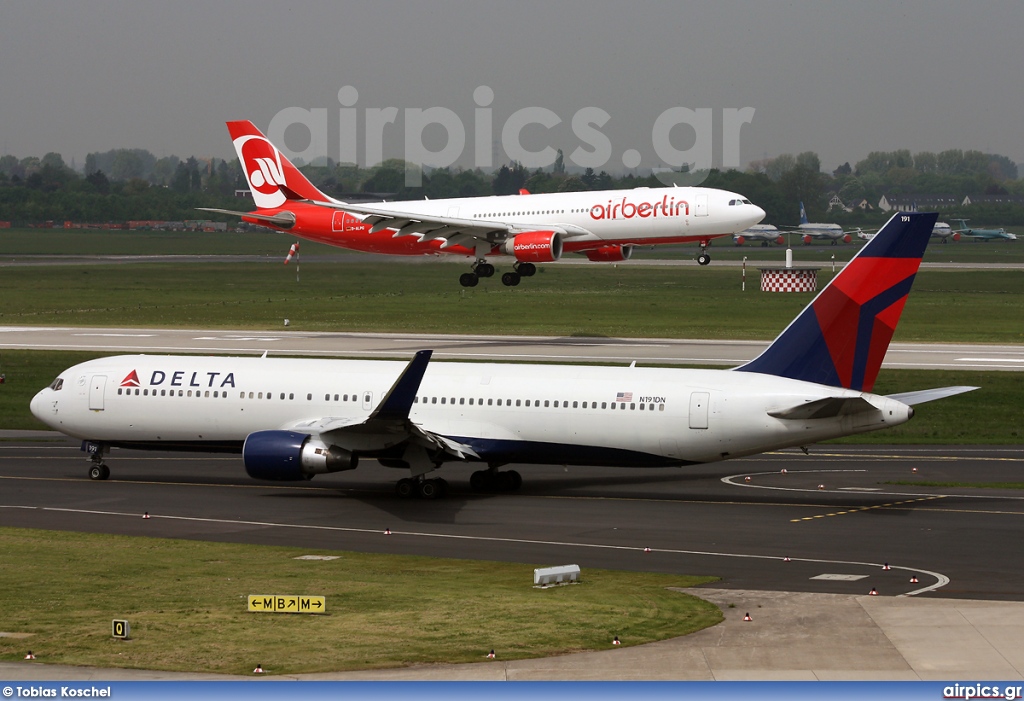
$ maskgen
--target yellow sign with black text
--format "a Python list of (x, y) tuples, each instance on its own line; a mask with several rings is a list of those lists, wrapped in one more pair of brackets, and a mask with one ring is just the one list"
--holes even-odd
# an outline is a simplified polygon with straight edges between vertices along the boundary
[(248, 612), (263, 612), (309, 614), (326, 614), (326, 601), (324, 596), (274, 595), (248, 595)]

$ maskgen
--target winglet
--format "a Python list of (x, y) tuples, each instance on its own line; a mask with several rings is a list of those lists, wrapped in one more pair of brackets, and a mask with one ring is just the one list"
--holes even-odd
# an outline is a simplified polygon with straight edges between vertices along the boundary
[(423, 350), (417, 352), (401, 375), (392, 386), (382, 401), (371, 414), (369, 419), (390, 420), (400, 420), (407, 419), (432, 354), (432, 350)]

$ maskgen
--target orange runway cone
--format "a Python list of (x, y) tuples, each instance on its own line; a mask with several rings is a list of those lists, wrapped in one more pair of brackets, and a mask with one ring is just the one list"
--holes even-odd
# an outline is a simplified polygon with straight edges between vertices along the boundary
[(752, 619), (749, 613), (746, 613), (743, 618), (743, 621), (747, 621), (748, 622), (752, 621)]
[(869, 595), (873, 596), (877, 596), (878, 594), (876, 588), (872, 588), (869, 593)]
[(254, 670), (253, 671), (254, 674), (263, 674), (264, 672), (263, 668), (262, 668), (261, 664), (257, 664)]
[(916, 573), (914, 576), (913, 574), (909, 581), (911, 583), (919, 583), (918, 576), (917, 578)]

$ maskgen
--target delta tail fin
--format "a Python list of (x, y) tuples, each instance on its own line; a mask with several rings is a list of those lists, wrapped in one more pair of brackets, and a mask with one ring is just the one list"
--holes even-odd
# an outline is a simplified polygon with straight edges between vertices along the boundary
[(270, 209), (281, 207), (286, 201), (302, 199), (325, 202), (332, 201), (310, 182), (267, 138), (251, 121), (227, 121), (227, 127), (257, 208)]
[(800, 224), (808, 224), (809, 222), (806, 212), (805, 207), (803, 202), (801, 200), (800, 205)]
[(901, 213), (896, 213), (760, 356), (734, 370), (767, 374), (870, 393), (898, 322), (938, 215), (934, 213)]

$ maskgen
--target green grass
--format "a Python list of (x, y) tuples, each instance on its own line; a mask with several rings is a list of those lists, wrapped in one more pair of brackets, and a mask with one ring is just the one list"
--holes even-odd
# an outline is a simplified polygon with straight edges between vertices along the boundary
[(987, 489), (1020, 490), (1024, 489), (1024, 482), (987, 482), (975, 483), (971, 482), (941, 481), (920, 481), (901, 480), (897, 481), (888, 481), (884, 484), (888, 484), (906, 486), (918, 486), (952, 488)]
[[(981, 386), (980, 390), (918, 406), (915, 418), (906, 424), (894, 428), (841, 439), (842, 443), (929, 444), (1019, 444), (1024, 436), (1019, 417), (1024, 415), (1024, 373), (989, 371), (934, 371), (883, 369), (874, 390), (878, 393), (887, 394), (944, 386), (966, 385)], [(38, 390), (48, 385), (60, 372), (74, 364), (111, 353), (88, 352), (4, 350), (0, 355), (0, 369), (7, 374), (7, 383), (0, 386), (0, 429), (43, 429), (48, 428), (30, 415), (28, 408), (30, 399)]]
[[(547, 266), (516, 288), (507, 288), (491, 277), (472, 290), (459, 287), (456, 279), (464, 266), (448, 264), (324, 263), (304, 265), (297, 284), (294, 269), (276, 260), (266, 263), (201, 263), (7, 268), (0, 278), (0, 325), (52, 325), (267, 329), (280, 328), (287, 317), (293, 330), (520, 334), (641, 337), (773, 339), (811, 299), (811, 294), (762, 294), (753, 279), (742, 293), (738, 269), (643, 268), (602, 266)], [(921, 271), (903, 315), (895, 341), (1024, 343), (1024, 271), (1004, 271)], [(823, 271), (822, 286), (832, 275)]]
[[(0, 229), (0, 257), (34, 255), (69, 255), (86, 256), (109, 255), (267, 255), (283, 260), (295, 238), (279, 233), (263, 231), (233, 232), (195, 232), (104, 230), (67, 230), (62, 229)], [(303, 240), (301, 248), (302, 253), (316, 255), (344, 253), (341, 249)]]
[[(60, 664), (246, 674), (259, 662), (270, 675), (380, 668), (419, 664), (483, 661), (491, 648), (505, 660), (611, 648), (614, 635), (630, 646), (684, 635), (721, 622), (722, 614), (714, 605), (668, 589), (715, 581), (710, 578), (583, 569), (581, 584), (542, 590), (532, 588), (533, 565), (309, 550), (291, 547), (272, 547), (2, 528), (0, 532), (0, 619), (3, 631), (33, 634), (25, 639), (0, 638), (0, 659), (14, 661), (31, 649), (40, 661)], [(248, 613), (247, 594), (326, 595), (328, 616)], [(132, 640), (121, 642), (110, 637), (112, 619), (128, 619)], [(293, 558), (305, 554), (341, 555), (334, 561), (300, 561)]]

